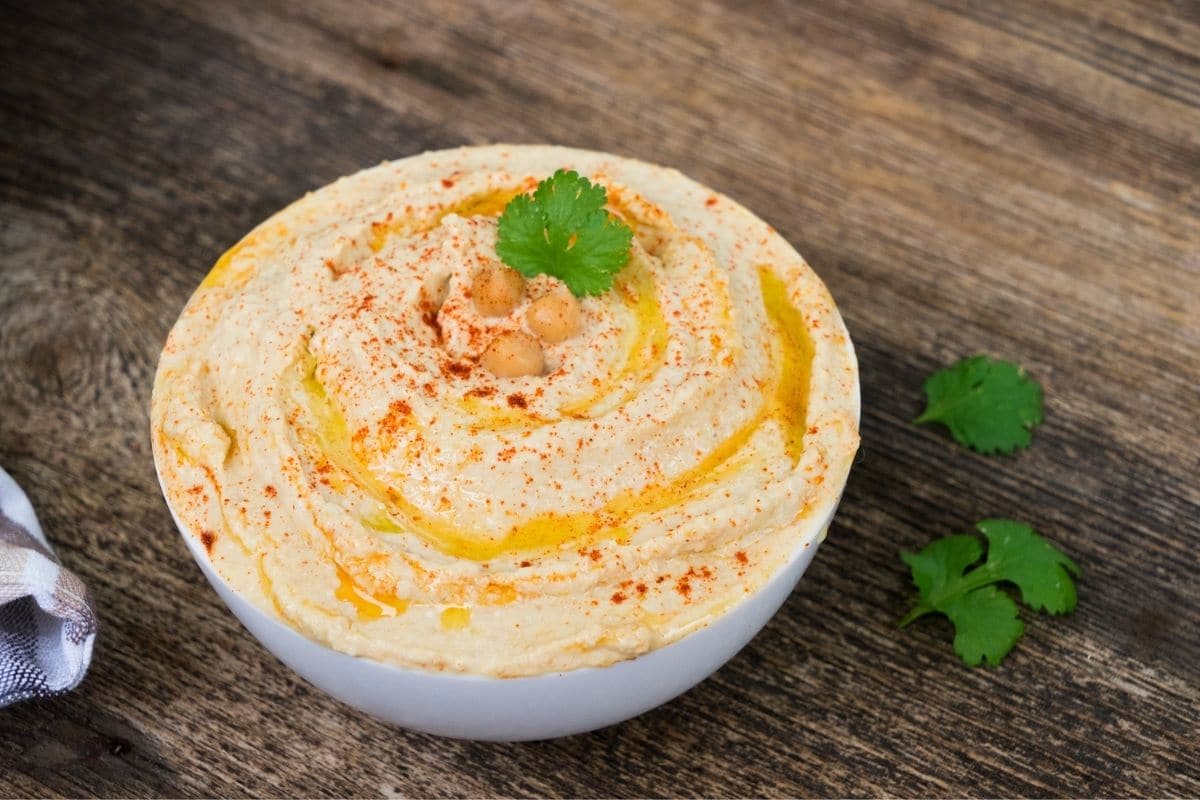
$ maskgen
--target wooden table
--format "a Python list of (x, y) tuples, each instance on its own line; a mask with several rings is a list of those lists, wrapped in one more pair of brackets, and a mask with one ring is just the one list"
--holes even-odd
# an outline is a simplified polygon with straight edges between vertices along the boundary
[[(88, 4), (43, 0), (4, 8), (0, 39), (0, 462), (27, 489), (63, 559), (93, 590), (103, 623), (90, 675), (75, 694), (0, 711), (0, 790), (5, 794), (128, 795), (1200, 795), (1200, 455), (1200, 7), (1186, 0), (753, 3), (427, 3), (171, 1)], [(730, 665), (686, 695), (629, 723), (566, 740), (516, 745), (455, 742), (393, 729), (327, 698), (282, 666), (244, 631), (208, 587), (169, 521), (149, 457), (147, 409), (155, 361), (169, 326), (211, 262), (247, 229), (305, 191), (365, 166), (429, 149), (488, 141), (555, 142), (617, 152), (674, 166), (755, 208), (806, 255), (837, 296), (862, 360), (864, 443), (837, 522), (808, 574), (774, 621)], [(897, 630), (911, 587), (897, 554), (990, 516), (1030, 521), (1083, 565), (1079, 613), (1066, 618), (1031, 617), (1027, 636), (1000, 669), (965, 669), (951, 653), (948, 624), (932, 621)], [(1047, 419), (1029, 452), (989, 459), (960, 450), (940, 430), (912, 426), (931, 370), (980, 350), (1019, 361), (1047, 387)]]

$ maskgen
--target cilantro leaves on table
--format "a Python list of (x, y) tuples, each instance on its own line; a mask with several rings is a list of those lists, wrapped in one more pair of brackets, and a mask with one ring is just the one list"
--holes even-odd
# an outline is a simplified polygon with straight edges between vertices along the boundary
[(518, 195), (508, 203), (499, 219), (496, 251), (502, 262), (529, 278), (544, 273), (561, 279), (576, 296), (601, 294), (612, 287), (614, 277), (629, 261), (632, 232), (630, 227), (609, 213), (604, 207), (607, 200), (606, 190), (573, 171), (560, 169), (552, 176), (540, 182), (533, 195)]
[(1025, 604), (1034, 610), (1063, 615), (1075, 609), (1077, 598), (1073, 577), (1080, 574), (1076, 564), (1027, 525), (1013, 520), (991, 519), (977, 523), (976, 527), (988, 541), (987, 560), (968, 570), (983, 557), (983, 548), (978, 538), (970, 534), (953, 535), (932, 542), (918, 553), (902, 552), (901, 557), (909, 567), (919, 593), (911, 610), (898, 623), (902, 628), (928, 613), (942, 613), (950, 619), (955, 629), (954, 649), (969, 667), (985, 662), (997, 666), (1025, 631), (1015, 601), (995, 584), (1004, 583), (1016, 585)]
[(1022, 368), (1011, 362), (978, 355), (963, 360), (930, 376), (922, 385), (928, 401), (926, 410), (914, 421), (917, 425), (935, 421), (946, 426), (958, 443), (984, 454), (1011, 453), (1015, 449), (1029, 447), (1032, 428), (1043, 421), (1043, 393), (1041, 385), (1028, 377)]

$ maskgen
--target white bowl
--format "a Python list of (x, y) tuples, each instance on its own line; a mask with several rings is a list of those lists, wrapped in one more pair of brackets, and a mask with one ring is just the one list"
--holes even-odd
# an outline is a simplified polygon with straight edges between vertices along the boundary
[(759, 591), (743, 599), (704, 628), (641, 656), (600, 668), (584, 668), (529, 677), (505, 678), (439, 673), (400, 667), (342, 653), (309, 639), (253, 606), (224, 581), (213, 567), (205, 550), (170, 508), (185, 542), (212, 586), (245, 627), (274, 655), (312, 684), (345, 703), (396, 725), (437, 735), (478, 740), (515, 741), (544, 739), (576, 734), (613, 724), (643, 713), (679, 695), (709, 676), (745, 646), (783, 604), (811, 561), (836, 511), (840, 496), (811, 515), (792, 557)]

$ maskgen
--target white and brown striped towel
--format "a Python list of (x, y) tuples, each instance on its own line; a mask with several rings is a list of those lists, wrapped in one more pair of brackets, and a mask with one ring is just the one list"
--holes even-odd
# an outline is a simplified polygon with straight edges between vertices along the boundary
[(0, 468), (0, 707), (30, 698), (50, 696), (73, 689), (81, 682), (89, 664), (96, 633), (96, 618), (85, 586), (78, 577), (61, 566), (48, 544), (25, 494), (4, 470)]

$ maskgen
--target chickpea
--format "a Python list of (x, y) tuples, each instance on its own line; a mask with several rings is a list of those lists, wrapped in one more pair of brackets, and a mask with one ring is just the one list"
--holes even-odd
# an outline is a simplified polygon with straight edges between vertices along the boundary
[(542, 374), (546, 368), (542, 348), (538, 341), (524, 332), (516, 331), (509, 331), (498, 334), (485, 349), (481, 357), (481, 364), (498, 377), (516, 377)]
[(471, 294), (476, 309), (485, 316), (504, 316), (510, 313), (521, 300), (524, 289), (524, 278), (514, 270), (499, 263), (492, 263), (483, 267), (474, 275)]
[(526, 312), (526, 321), (529, 328), (546, 342), (557, 343), (578, 334), (581, 328), (581, 309), (579, 303), (569, 290), (558, 289), (532, 302)]

